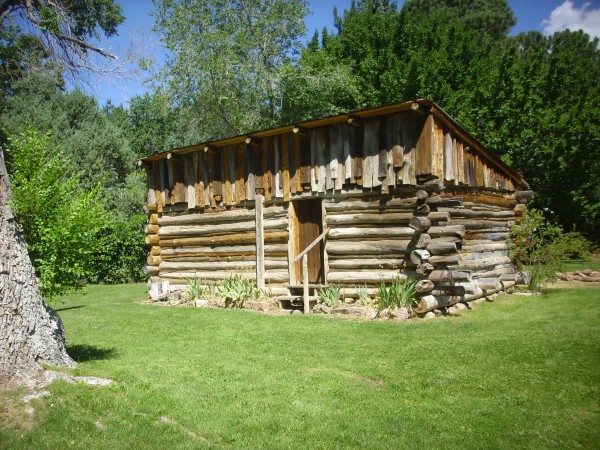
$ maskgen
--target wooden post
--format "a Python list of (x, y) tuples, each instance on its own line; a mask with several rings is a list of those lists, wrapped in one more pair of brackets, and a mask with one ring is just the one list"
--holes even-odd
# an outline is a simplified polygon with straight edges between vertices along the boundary
[(304, 310), (304, 314), (309, 314), (309, 291), (308, 268), (308, 262), (307, 253), (305, 253), (302, 258), (302, 263), (303, 285), (303, 296)]
[(264, 233), (263, 210), (263, 193), (256, 193), (255, 200), (255, 205), (256, 221), (255, 225), (256, 229), (256, 277), (257, 287), (262, 290), (265, 288), (264, 250)]

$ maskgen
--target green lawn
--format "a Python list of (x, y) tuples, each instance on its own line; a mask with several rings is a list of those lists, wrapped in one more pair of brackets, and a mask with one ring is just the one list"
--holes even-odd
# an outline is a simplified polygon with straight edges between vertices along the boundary
[(567, 272), (589, 269), (596, 270), (600, 270), (600, 255), (596, 254), (589, 257), (585, 259), (579, 259), (569, 260), (565, 265), (564, 271)]
[(457, 317), (403, 323), (350, 320), (320, 316), (271, 316), (247, 311), (156, 307), (135, 303), (145, 297), (145, 285), (93, 286), (57, 305), (66, 327), (70, 353), (81, 362), (73, 373), (113, 378), (117, 383), (105, 388), (54, 383), (51, 396), (34, 402), (36, 411), (31, 428), (18, 427), (6, 417), (0, 421), (0, 448), (135, 448), (424, 448), (599, 448), (600, 433), (600, 288), (553, 289), (541, 297), (504, 296)]

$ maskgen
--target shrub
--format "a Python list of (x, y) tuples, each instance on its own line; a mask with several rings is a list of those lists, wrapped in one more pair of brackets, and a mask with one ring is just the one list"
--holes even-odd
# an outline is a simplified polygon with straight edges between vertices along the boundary
[(208, 291), (202, 283), (202, 281), (199, 277), (195, 276), (191, 278), (186, 279), (186, 286), (183, 291), (183, 295), (184, 299), (189, 300), (196, 300), (201, 298), (205, 296)]
[(509, 239), (509, 253), (519, 271), (523, 274), (524, 279), (529, 289), (533, 291), (539, 291), (544, 284), (556, 280), (556, 272), (562, 270), (565, 260), (572, 256), (584, 256), (589, 254), (590, 243), (578, 233), (574, 232), (564, 233), (561, 227), (545, 220), (542, 211), (531, 209), (524, 216), (521, 222), (511, 227)]
[(417, 280), (411, 279), (403, 279), (399, 274), (389, 287), (382, 281), (378, 287), (378, 294), (377, 305), (380, 312), (385, 309), (406, 308), (410, 308), (417, 302), (416, 293), (416, 288)]
[(337, 305), (340, 301), (340, 288), (334, 285), (330, 285), (325, 287), (317, 289), (317, 294), (322, 303), (329, 307), (333, 307)]
[(228, 278), (224, 279), (221, 285), (217, 289), (217, 294), (224, 299), (226, 307), (243, 307), (246, 300), (254, 299), (260, 297), (260, 292), (252, 280), (243, 277), (239, 275), (232, 275)]
[(98, 245), (89, 281), (95, 283), (121, 283), (136, 282), (144, 280), (143, 267), (147, 253), (145, 244), (143, 227), (147, 219), (146, 214), (136, 214), (128, 219), (117, 217), (111, 217), (107, 215), (106, 220), (98, 236)]

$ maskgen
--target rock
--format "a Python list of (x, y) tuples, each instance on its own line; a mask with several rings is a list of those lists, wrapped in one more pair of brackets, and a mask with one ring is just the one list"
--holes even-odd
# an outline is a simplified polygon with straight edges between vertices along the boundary
[(468, 306), (464, 303), (459, 302), (454, 305), (458, 310), (464, 310), (468, 309)]
[(461, 310), (454, 305), (449, 307), (448, 308), (447, 310), (450, 315), (459, 315)]
[(293, 309), (291, 313), (292, 315), (297, 314), (295, 315), (299, 314), (303, 314), (303, 312), (302, 311), (298, 309), (294, 309), (294, 311)]
[(251, 310), (263, 312), (268, 312), (274, 310), (279, 309), (275, 303), (275, 302), (264, 300), (256, 301), (250, 300), (245, 302), (244, 307)]
[(586, 269), (581, 271), (582, 274), (590, 276), (593, 271), (592, 270), (592, 269)]
[(209, 306), (209, 301), (205, 299), (198, 299), (194, 301), (194, 306), (198, 308), (205, 307)]
[(401, 320), (405, 320), (409, 319), (410, 315), (409, 309), (405, 308), (397, 308), (391, 311), (391, 315), (394, 319)]
[(376, 318), (377, 318), (377, 311), (375, 308), (369, 307), (371, 308), (366, 308), (364, 314), (367, 319), (372, 320)]
[(435, 313), (433, 311), (429, 311), (429, 312), (424, 313), (420, 315), (421, 318), (426, 319), (431, 319), (436, 317)]
[(355, 302), (355, 299), (351, 297), (346, 297), (343, 299), (343, 303), (347, 304), (351, 304)]
[(344, 306), (346, 307), (341, 307), (336, 309), (335, 312), (340, 314), (349, 315), (363, 315), (364, 309), (364, 308), (357, 307), (351, 306)]

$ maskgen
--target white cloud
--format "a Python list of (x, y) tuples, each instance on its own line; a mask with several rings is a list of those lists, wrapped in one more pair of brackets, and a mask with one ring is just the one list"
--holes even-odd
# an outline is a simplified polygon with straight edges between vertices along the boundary
[(600, 8), (594, 9), (589, 9), (592, 3), (588, 2), (584, 3), (580, 8), (576, 8), (572, 0), (567, 0), (552, 11), (549, 19), (542, 22), (543, 30), (546, 35), (550, 35), (556, 32), (565, 30), (567, 28), (573, 31), (580, 29), (584, 30), (588, 34), (593, 38), (600, 37)]

